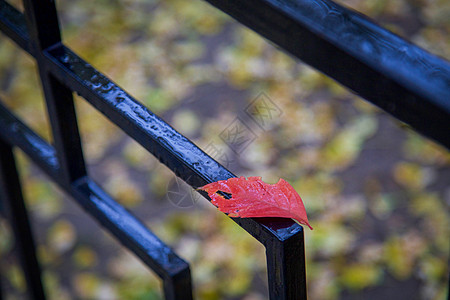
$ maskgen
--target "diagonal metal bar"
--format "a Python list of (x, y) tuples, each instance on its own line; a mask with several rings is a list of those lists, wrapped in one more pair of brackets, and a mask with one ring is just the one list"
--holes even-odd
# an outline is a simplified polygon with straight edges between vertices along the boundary
[[(84, 97), (99, 110), (152, 153), (184, 180), (194, 187), (198, 187), (207, 183), (230, 178), (235, 176), (202, 151), (196, 146), (155, 115), (107, 78), (61, 44), (59, 44), (46, 52), (46, 56), (50, 61), (49, 67), (52, 73), (66, 85)], [(262, 243), (271, 238), (275, 238), (282, 241), (301, 234), (303, 239), (302, 227), (290, 220), (280, 219), (273, 219), (266, 224), (262, 221), (251, 219), (234, 219), (237, 223)], [(270, 285), (279, 286), (285, 284), (289, 288), (294, 285), (273, 280)], [(304, 262), (304, 256), (299, 255), (296, 259)], [(289, 264), (291, 262), (284, 259), (283, 263)]]
[(116, 237), (126, 248), (131, 250), (163, 280), (165, 299), (170, 300), (192, 300), (191, 279), (189, 265), (179, 257), (155, 235), (151, 232), (138, 220), (125, 209), (111, 198), (96, 184), (88, 177), (86, 176), (73, 183), (69, 191), (78, 201), (81, 206)]
[[(229, 178), (235, 176), (166, 123), (129, 95), (122, 89), (62, 44), (57, 44), (51, 48), (45, 51), (46, 66), (53, 75), (65, 85), (82, 96), (101, 112), (152, 153), (191, 186), (196, 187), (212, 182)], [(297, 232), (301, 227), (292, 221), (287, 224), (284, 219), (279, 219), (279, 224), (285, 224), (282, 228), (274, 224), (272, 229), (251, 219), (246, 219), (236, 221), (256, 238), (261, 241), (273, 235), (279, 235), (280, 240), (284, 239), (287, 232)]]
[[(377, 26), (360, 15), (327, 0), (306, 1), (272, 0), (247, 0), (237, 1), (207, 0), (296, 56), (330, 76), (426, 135), (449, 147), (448, 132), (450, 121), (449, 63), (432, 55)], [(194, 187), (210, 182), (235, 176), (218, 164), (189, 141), (131, 97), (116, 85), (61, 44), (58, 38), (54, 39), (40, 35), (39, 28), (37, 34), (40, 50), (48, 49), (43, 57), (39, 52), (37, 59), (55, 76), (54, 80), (62, 82), (72, 90), (77, 91), (103, 113), (156, 156), (179, 176)], [(294, 255), (296, 249), (303, 249), (303, 232), (299, 226), (289, 221), (274, 219), (257, 221), (236, 219), (238, 223), (266, 246), (271, 299), (306, 299), (304, 268), (304, 250)], [(4, 14), (0, 14), (0, 27), (26, 50), (26, 44), (18, 15), (9, 23), (4, 21)], [(78, 182), (79, 188), (89, 186), (81, 183), (88, 177), (82, 177)], [(63, 160), (62, 169), (68, 169), (67, 164)]]
[(59, 178), (59, 174), (55, 169), (56, 153), (54, 149), (7, 110), (0, 103), (0, 144), (2, 140), (19, 147), (37, 164), (43, 169), (52, 180), (56, 182), (72, 196), (73, 196), (82, 207), (107, 230), (113, 235), (128, 249), (134, 253), (162, 279), (166, 300), (188, 300), (192, 299), (191, 279), (189, 265), (177, 255), (144, 225), (123, 207), (115, 201), (87, 176), (81, 178), (71, 184)]
[[(197, 187), (207, 183), (230, 178), (235, 176), (163, 121), (153, 114), (119, 87), (72, 52), (61, 44), (57, 44), (46, 52), (46, 57), (51, 62), (47, 66), (55, 77), (72, 89), (84, 97), (99, 110), (175, 172), (179, 176), (192, 186)], [(248, 219), (234, 219), (237, 223), (257, 239), (264, 244), (266, 240), (275, 238), (282, 244), (287, 239), (301, 235), (303, 240), (302, 227), (290, 220), (280, 219), (273, 219), (267, 224), (258, 220)], [(286, 285), (287, 289), (291, 289), (293, 285), (298, 284), (305, 288), (304, 282), (287, 282), (271, 281), (269, 286), (277, 286)], [(304, 255), (300, 255), (297, 260), (304, 261)], [(283, 260), (282, 264), (291, 264), (289, 260)], [(276, 272), (271, 268), (268, 272)], [(283, 250), (280, 245), (279, 251)]]
[[(49, 60), (48, 66), (53, 74), (66, 85), (78, 93), (151, 153), (167, 166), (178, 176), (193, 187), (198, 187), (208, 183), (227, 179), (236, 176), (229, 171), (205, 153), (194, 144), (128, 94), (122, 89), (75, 54), (71, 50), (60, 44), (46, 51), (46, 56)], [(258, 240), (262, 242), (271, 237), (279, 235), (281, 241), (288, 232), (294, 234), (301, 226), (292, 221), (287, 222), (283, 219), (275, 219), (273, 224), (268, 226), (253, 219), (239, 219), (238, 223)]]
[(36, 249), (25, 204), (23, 199), (21, 186), (15, 163), (15, 159), (10, 145), (0, 139), (0, 199), (5, 206), (14, 234), (16, 246), (19, 252), (19, 257), (24, 273), (30, 298), (40, 300), (46, 299), (44, 292), (41, 279), (41, 272), (36, 255)]
[(450, 140), (447, 135), (450, 130), (450, 63), (410, 43), (377, 25), (361, 14), (343, 7), (329, 0), (205, 0), (311, 66), (326, 74), (400, 120), (410, 125), (419, 132), (450, 149)]
[[(178, 176), (192, 186), (196, 187), (215, 181), (227, 179), (234, 175), (201, 150), (194, 144), (130, 96), (114, 83), (89, 65), (63, 45), (57, 45), (46, 52), (47, 56), (53, 64), (51, 71), (62, 81), (76, 91), (155, 156)], [(267, 246), (267, 241), (271, 240), (270, 248), (267, 253), (283, 259), (274, 264), (268, 264), (268, 274), (282, 272), (283, 276), (269, 278), (270, 293), (279, 296), (270, 299), (305, 299), (301, 296), (306, 294), (306, 283), (303, 277), (288, 273), (290, 272), (305, 273), (302, 269), (291, 269), (290, 266), (304, 266), (304, 250), (300, 250), (289, 256), (286, 255), (284, 245), (293, 240), (303, 240), (303, 234), (302, 227), (289, 219), (273, 218), (268, 220), (254, 219), (234, 219), (238, 224), (263, 244)], [(271, 292), (278, 287), (283, 287), (281, 292)], [(301, 293), (296, 292), (301, 289), (305, 291)], [(268, 261), (274, 259), (268, 257)]]
[[(333, 78), (402, 121), (410, 125), (419, 132), (450, 149), (450, 142), (447, 136), (450, 119), (450, 63), (444, 59), (437, 57), (378, 26), (360, 14), (345, 8), (329, 0), (252, 0), (238, 1), (206, 0), (300, 59)], [(10, 16), (0, 13), (0, 28), (15, 41), (23, 34), (20, 13), (16, 11)], [(24, 46), (25, 42), (16, 42), (29, 52)], [(1, 0), (2, 5), (8, 5), (5, 1)], [(12, 29), (7, 24), (15, 24)]]
[[(89, 65), (62, 44), (58, 43), (45, 50), (43, 60), (50, 73), (66, 86), (80, 94), (115, 123), (157, 157), (183, 179), (191, 185), (195, 187), (211, 182), (230, 178), (235, 176), (207, 155), (191, 142), (155, 115), (107, 78)], [(289, 269), (289, 265), (296, 265), (296, 261), (304, 261), (304, 251), (295, 256), (291, 256), (286, 260), (283, 255), (284, 244), (292, 240), (303, 239), (302, 227), (290, 220), (273, 218), (269, 220), (241, 219), (234, 220), (268, 248), (268, 240), (277, 240), (278, 243), (272, 242), (267, 254), (284, 258), (276, 264), (269, 264), (269, 273), (278, 272)], [(271, 278), (270, 287), (271, 293), (281, 296), (277, 299), (301, 299), (302, 292), (293, 298), (285, 298), (298, 294), (294, 291), (306, 288), (305, 282), (289, 274)], [(165, 292), (178, 292), (172, 288), (180, 283), (165, 284)], [(284, 287), (282, 291), (273, 293), (272, 291), (282, 286)], [(304, 270), (297, 270), (294, 272), (304, 272)]]
[(37, 61), (39, 72), (44, 93), (53, 134), (53, 138), (59, 161), (61, 168), (61, 177), (68, 182), (72, 182), (86, 174), (86, 171), (72, 94), (72, 91), (62, 84), (48, 72), (42, 53), (43, 50), (61, 41), (60, 33), (55, 4), (53, 0), (44, 0), (40, 1), (24, 0), (25, 11), (25, 15), (31, 40), (31, 47)]
[(62, 184), (64, 183), (59, 176), (59, 166), (55, 150), (37, 134), (24, 124), (9, 111), (0, 101), (0, 139), (2, 139), (11, 145), (17, 146), (23, 151), (46, 173), (52, 178), (55, 179), (57, 183)]
[(0, 0), (0, 30), (4, 32), (8, 36), (23, 49), (29, 53), (31, 52), (29, 43), (30, 39), (23, 14), (16, 9), (4, 0)]
[[(0, 138), (7, 140), (10, 144), (19, 146), (29, 156), (55, 181), (78, 199), (80, 204), (109, 230), (130, 249), (136, 253), (134, 249), (138, 247), (139, 256), (153, 269), (152, 258), (145, 257), (137, 240), (133, 240), (137, 232), (143, 229), (141, 225), (135, 226), (136, 222), (130, 222), (124, 209), (118, 209), (111, 205), (112, 201), (97, 185), (87, 178), (81, 179), (76, 183), (68, 187), (65, 182), (58, 179), (58, 174), (54, 169), (58, 167), (54, 165), (56, 161), (54, 149), (16, 118), (5, 108), (0, 103), (0, 129)], [(269, 281), (269, 290), (273, 299), (302, 299), (306, 292), (305, 286), (304, 267), (303, 231), (301, 226), (292, 226), (292, 221), (285, 219), (264, 218), (258, 220), (271, 234), (258, 232), (256, 225), (253, 234), (257, 235), (267, 250), (267, 254)], [(176, 293), (171, 299), (191, 299), (186, 295), (191, 295), (190, 280), (187, 267), (178, 273), (161, 271), (157, 273), (164, 279), (164, 288), (166, 296)], [(125, 218), (120, 217), (121, 222), (131, 228), (115, 228), (113, 219), (117, 220), (119, 215)], [(248, 226), (248, 219), (233, 219), (242, 226)], [(126, 232), (130, 237), (119, 237)], [(261, 236), (273, 236), (270, 238), (261, 238)], [(177, 269), (176, 265), (167, 269)], [(146, 241), (139, 236), (139, 241)]]

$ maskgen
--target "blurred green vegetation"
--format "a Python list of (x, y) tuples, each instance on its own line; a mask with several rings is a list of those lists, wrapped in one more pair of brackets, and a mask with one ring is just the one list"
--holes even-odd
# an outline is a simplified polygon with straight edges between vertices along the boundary
[[(75, 1), (57, 0), (65, 43), (205, 150), (211, 142), (233, 161), (228, 167), (237, 174), (262, 176), (266, 182), (275, 182), (281, 176), (293, 185), (303, 198), (315, 231), (305, 231), (307, 264), (308, 294), (311, 299), (379, 299), (380, 291), (390, 291), (390, 299), (446, 299), (448, 278), (449, 232), (448, 204), (450, 199), (448, 152), (407, 129), (402, 128), (397, 122), (324, 76), (285, 54), (257, 35), (202, 1), (115, 0)], [(167, 192), (175, 189), (172, 173), (79, 97), (75, 96), (85, 154), (93, 177), (125, 206), (133, 211), (159, 236), (191, 264), (197, 299), (265, 299), (267, 291), (264, 250), (262, 246), (205, 200), (193, 195), (192, 205), (186, 208), (176, 207), (167, 198)], [(133, 256), (127, 252), (39, 172), (21, 152), (16, 151), (25, 194), (37, 237), (39, 257), (43, 266), (46, 289), (51, 299), (161, 299), (161, 287), (157, 278)], [(349, 0), (339, 1), (371, 16), (384, 26), (443, 57), (450, 58), (450, 6), (447, 0), (408, 1)], [(51, 137), (34, 61), (4, 37), (0, 37), (0, 96), (4, 103), (50, 142)], [(282, 116), (271, 120), (270, 129), (264, 131), (256, 127), (249, 118), (245, 120), (257, 134), (255, 141), (240, 155), (233, 154), (218, 136), (236, 116), (245, 116), (244, 109), (262, 91), (282, 110)], [(13, 252), (11, 230), (5, 220), (0, 219), (0, 252), (5, 287), (11, 292), (7, 299), (21, 299), (25, 289), (23, 277)]]

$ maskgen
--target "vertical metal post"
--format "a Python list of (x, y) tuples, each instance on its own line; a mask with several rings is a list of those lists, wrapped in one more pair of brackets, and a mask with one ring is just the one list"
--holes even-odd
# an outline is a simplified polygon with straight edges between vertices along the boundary
[(1, 273), (2, 269), (0, 267), (0, 300), (3, 300), (2, 284), (2, 271)]
[(0, 139), (0, 198), (4, 204), (14, 233), (16, 247), (19, 252), (19, 256), (22, 266), (27, 284), (28, 291), (32, 299), (45, 299), (41, 278), (41, 272), (36, 255), (35, 245), (30, 225), (28, 216), (23, 198), (20, 182), (17, 171), (14, 156), (11, 147)]
[(166, 300), (192, 300), (193, 298), (192, 290), (191, 275), (188, 267), (185, 271), (174, 275), (168, 278), (163, 278), (163, 284), (164, 296)]
[(269, 293), (270, 299), (275, 300), (307, 300), (306, 279), (305, 263), (304, 240), (303, 230), (285, 240), (275, 238), (266, 244), (267, 269), (268, 273)]
[(48, 72), (43, 51), (48, 48), (61, 42), (61, 37), (55, 4), (53, 0), (42, 0), (38, 1), (28, 0), (24, 0), (25, 12), (33, 50), (36, 54), (40, 76), (46, 100), (49, 117), (52, 129), (54, 144), (60, 162), (62, 179), (68, 184), (85, 175), (86, 171), (74, 105), (73, 100), (72, 91), (58, 81)]

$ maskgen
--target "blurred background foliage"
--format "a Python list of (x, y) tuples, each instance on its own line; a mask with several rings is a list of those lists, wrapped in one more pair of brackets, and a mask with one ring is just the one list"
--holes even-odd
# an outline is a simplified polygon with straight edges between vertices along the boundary
[[(281, 176), (293, 185), (303, 198), (314, 230), (305, 232), (307, 265), (308, 293), (310, 299), (446, 299), (448, 278), (450, 178), (449, 155), (446, 150), (425, 139), (326, 77), (287, 55), (251, 31), (202, 1), (159, 0), (58, 0), (64, 43), (124, 88), (237, 175), (261, 175), (266, 182), (276, 182)], [(75, 94), (85, 153), (92, 176), (125, 206), (131, 210), (179, 254), (191, 263), (197, 299), (266, 299), (267, 293), (264, 247), (184, 184), (176, 180), (170, 171)], [(161, 299), (161, 286), (157, 278), (132, 255), (123, 249), (71, 200), (46, 178), (21, 152), (16, 151), (26, 199), (36, 233), (39, 257), (44, 271), (45, 287), (50, 299)], [(342, 0), (341, 3), (365, 13), (390, 30), (445, 58), (450, 58), (450, 3), (446, 0)], [(5, 38), (0, 37), (0, 95), (5, 104), (50, 142), (51, 136), (34, 61)], [(9, 293), (8, 299), (22, 299), (25, 289), (23, 277), (13, 250), (14, 243), (8, 223), (0, 218), (0, 250), (3, 285)], [(240, 117), (257, 137), (243, 152), (235, 154), (218, 136), (235, 117)], [(282, 111), (263, 131), (245, 113), (245, 109), (262, 92)], [(10, 1), (20, 9), (20, 1)]]

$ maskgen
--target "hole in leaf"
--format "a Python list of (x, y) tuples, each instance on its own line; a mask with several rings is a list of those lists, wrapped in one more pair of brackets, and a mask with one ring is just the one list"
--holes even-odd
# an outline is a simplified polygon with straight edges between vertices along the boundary
[(232, 194), (230, 193), (225, 192), (221, 191), (218, 191), (215, 193), (221, 196), (226, 199), (230, 199), (232, 198)]

